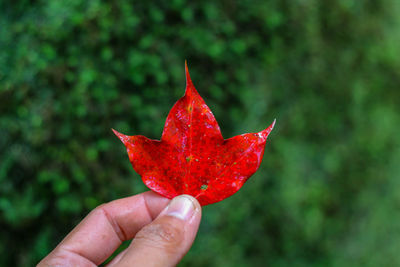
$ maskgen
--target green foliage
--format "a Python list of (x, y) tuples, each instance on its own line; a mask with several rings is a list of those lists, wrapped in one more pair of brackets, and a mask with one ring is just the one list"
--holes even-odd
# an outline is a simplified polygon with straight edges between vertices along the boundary
[(31, 266), (47, 254), (85, 214), (101, 203), (143, 192), (146, 188), (131, 167), (123, 147), (109, 128), (132, 135), (140, 134), (159, 139), (168, 111), (184, 90), (184, 59), (188, 60), (194, 83), (216, 116), (225, 138), (247, 131), (260, 131), (277, 117), (277, 125), (270, 137), (262, 167), (236, 195), (218, 204), (206, 207), (199, 235), (192, 249), (180, 266), (400, 266), (399, 192), (400, 170), (400, 90), (400, 51), (400, 4), (397, 0), (259, 1), (99, 1), (67, 0), (40, 1), (19, 0), (12, 3), (0, 2), (0, 227), (0, 266)]

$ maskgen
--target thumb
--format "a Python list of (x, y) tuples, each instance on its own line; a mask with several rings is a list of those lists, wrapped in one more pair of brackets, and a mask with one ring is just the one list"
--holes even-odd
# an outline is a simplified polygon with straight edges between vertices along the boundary
[(153, 222), (145, 226), (138, 232), (133, 240), (116, 265), (119, 266), (175, 266), (187, 252), (191, 246), (197, 233), (201, 217), (201, 207), (197, 200), (191, 196), (187, 195), (182, 195), (176, 197), (170, 201), (169, 205), (163, 210)]

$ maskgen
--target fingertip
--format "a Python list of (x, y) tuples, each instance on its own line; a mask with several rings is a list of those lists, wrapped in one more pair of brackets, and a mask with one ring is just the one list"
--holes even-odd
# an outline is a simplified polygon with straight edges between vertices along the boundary
[(184, 194), (177, 197), (185, 197), (189, 199), (194, 203), (192, 204), (196, 207), (194, 208), (201, 210), (201, 206), (199, 202), (196, 198), (192, 196), (187, 194)]
[(193, 197), (189, 195), (180, 195), (171, 200), (167, 207), (166, 208), (164, 214), (167, 215), (175, 217), (182, 220), (189, 221), (190, 221), (195, 214), (201, 209), (199, 202)]

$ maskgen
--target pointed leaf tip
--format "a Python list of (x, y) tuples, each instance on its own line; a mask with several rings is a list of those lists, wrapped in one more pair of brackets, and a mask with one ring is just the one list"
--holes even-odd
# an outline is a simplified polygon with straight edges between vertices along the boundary
[(185, 69), (186, 85), (186, 94), (189, 89), (193, 89), (194, 88), (190, 75), (188, 68), (187, 62), (185, 59)]
[(266, 129), (267, 135), (269, 135), (269, 134), (273, 129), (275, 125), (276, 121), (276, 119), (274, 119), (274, 120), (270, 126)]
[(122, 141), (124, 145), (129, 141), (129, 136), (122, 134), (112, 128), (113, 129), (111, 129), (118, 138)]
[(270, 126), (265, 129), (261, 132), (258, 134), (261, 134), (262, 138), (265, 138), (265, 140), (273, 129), (275, 125), (276, 121), (276, 119), (274, 119), (274, 120)]

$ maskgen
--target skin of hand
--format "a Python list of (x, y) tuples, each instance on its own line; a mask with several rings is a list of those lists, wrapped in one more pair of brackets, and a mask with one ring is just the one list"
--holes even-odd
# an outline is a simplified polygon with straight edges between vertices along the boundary
[(116, 200), (99, 206), (89, 213), (62, 241), (55, 249), (36, 266), (96, 266), (104, 262), (124, 241), (133, 239), (129, 247), (116, 256), (107, 266), (175, 266), (189, 250), (195, 238), (201, 219), (201, 207), (196, 199), (188, 195), (182, 195), (170, 200), (150, 191), (130, 197)]

